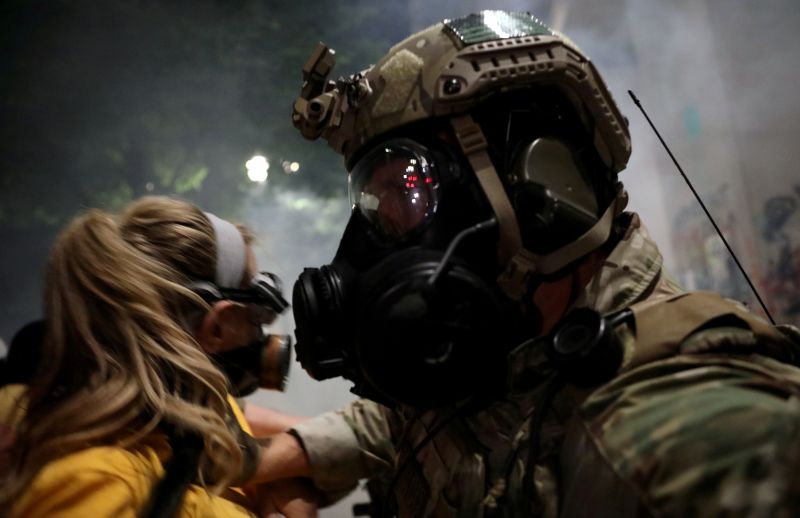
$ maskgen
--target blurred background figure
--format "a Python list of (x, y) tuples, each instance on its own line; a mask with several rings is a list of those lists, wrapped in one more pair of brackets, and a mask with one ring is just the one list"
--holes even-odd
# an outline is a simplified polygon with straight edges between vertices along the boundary
[[(754, 298), (682, 180), (624, 91), (632, 89), (647, 107), (779, 321), (800, 323), (800, 195), (795, 164), (800, 162), (800, 105), (795, 102), (800, 14), (792, 0), (776, 0), (755, 4), (717, 0), (611, 0), (601, 3), (588, 0), (498, 1), (490, 6), (473, 0), (431, 2), (346, 0), (324, 3), (307, 0), (276, 5), (260, 0), (182, 0), (174, 2), (13, 0), (4, 3), (0, 24), (0, 214), (0, 288), (9, 298), (0, 310), (0, 335), (7, 343), (24, 324), (40, 317), (41, 277), (46, 254), (59, 228), (83, 207), (97, 206), (115, 210), (142, 194), (178, 194), (224, 217), (249, 222), (258, 237), (257, 256), (290, 284), (304, 265), (325, 264), (333, 255), (349, 211), (340, 157), (322, 146), (308, 146), (291, 127), (290, 115), (302, 64), (318, 40), (349, 51), (338, 63), (337, 74), (357, 72), (349, 67), (376, 61), (395, 40), (444, 18), (487, 8), (533, 11), (548, 24), (565, 32), (596, 62), (632, 128), (633, 152), (625, 182), (633, 201), (629, 208), (642, 214), (665, 257), (666, 266), (687, 289), (713, 289), (748, 302), (758, 312)], [(286, 395), (258, 392), (250, 401), (300, 414), (313, 415), (346, 404), (348, 383), (337, 379), (315, 384), (295, 364)], [(357, 495), (322, 516), (349, 516)], [(294, 326), (288, 317), (281, 332), (291, 332)]]

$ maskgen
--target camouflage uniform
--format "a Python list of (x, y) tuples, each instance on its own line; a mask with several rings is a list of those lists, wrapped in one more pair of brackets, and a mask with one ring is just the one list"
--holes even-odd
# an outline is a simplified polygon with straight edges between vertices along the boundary
[[(788, 516), (800, 508), (798, 482), (793, 483), (790, 462), (800, 444), (800, 370), (782, 360), (792, 346), (782, 335), (732, 303), (709, 296), (707, 306), (722, 307), (728, 318), (684, 337), (654, 309), (649, 318), (663, 327), (664, 333), (637, 334), (629, 328), (618, 329), (625, 345), (625, 358), (619, 374), (611, 382), (591, 391), (568, 386), (543, 403), (550, 373), (541, 347), (534, 341), (517, 348), (510, 357), (509, 393), (486, 408), (450, 419), (409, 461), (409, 455), (454, 409), (430, 411), (419, 416), (410, 408), (389, 409), (367, 400), (358, 400), (342, 410), (322, 415), (295, 428), (311, 460), (315, 485), (330, 495), (349, 490), (362, 478), (384, 476), (401, 466), (402, 471), (393, 488), (399, 516), (692, 516), (753, 515)], [(627, 232), (575, 303), (604, 313), (631, 306), (669, 307), (659, 302), (681, 299), (680, 291), (662, 270), (662, 257), (635, 214)], [(535, 463), (529, 463), (531, 414), (541, 404), (547, 405), (540, 431)], [(685, 298), (684, 310), (691, 318), (698, 303)]]

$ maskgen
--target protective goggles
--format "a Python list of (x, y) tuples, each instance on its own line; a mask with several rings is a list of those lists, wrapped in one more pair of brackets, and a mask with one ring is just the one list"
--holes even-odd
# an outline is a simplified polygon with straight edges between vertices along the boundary
[(349, 188), (351, 205), (361, 213), (373, 231), (385, 240), (396, 241), (409, 237), (430, 221), (436, 211), (439, 199), (436, 161), (432, 152), (414, 141), (406, 139), (393, 139), (375, 147), (357, 162), (349, 175)]
[(203, 298), (206, 302), (211, 303), (223, 300), (229, 300), (246, 304), (251, 313), (251, 318), (262, 323), (270, 324), (275, 320), (276, 316), (284, 311), (289, 305), (282, 294), (282, 285), (280, 280), (275, 274), (268, 272), (261, 272), (253, 276), (247, 288), (228, 288), (220, 287), (213, 283), (202, 281), (193, 282), (190, 286), (192, 290)]

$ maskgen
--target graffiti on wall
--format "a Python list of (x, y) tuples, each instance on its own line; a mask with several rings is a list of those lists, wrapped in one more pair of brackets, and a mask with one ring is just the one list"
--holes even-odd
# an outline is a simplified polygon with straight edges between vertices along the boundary
[[(766, 200), (760, 210), (756, 247), (761, 257), (742, 256), (747, 252), (738, 246), (740, 261), (749, 266), (748, 274), (758, 288), (759, 292), (777, 321), (800, 324), (800, 184), (787, 194), (775, 195)], [(699, 207), (691, 203), (676, 213), (672, 235), (678, 266), (675, 275), (686, 289), (715, 291), (744, 302), (753, 308), (759, 308), (758, 303), (730, 254)], [(736, 248), (738, 219), (746, 216), (726, 202), (725, 189), (708, 199), (709, 211), (713, 214), (721, 230), (732, 245)]]
[(769, 300), (770, 304), (783, 319), (796, 324), (800, 320), (800, 184), (796, 184), (792, 192), (771, 197), (765, 201), (762, 210), (763, 224), (761, 232), (765, 247), (766, 271), (762, 284), (766, 292), (765, 297)]
[[(686, 289), (715, 291), (732, 298), (749, 302), (749, 289), (734, 260), (697, 203), (691, 203), (676, 212), (673, 222), (673, 246), (676, 251), (678, 266), (675, 275)], [(718, 192), (706, 197), (706, 203), (711, 213), (715, 215), (716, 222), (729, 241), (736, 226), (737, 214), (730, 209), (730, 204), (726, 203), (727, 189), (723, 188)]]

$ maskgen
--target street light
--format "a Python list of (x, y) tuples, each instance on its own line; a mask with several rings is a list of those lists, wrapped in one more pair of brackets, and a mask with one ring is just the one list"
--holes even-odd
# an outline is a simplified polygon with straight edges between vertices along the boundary
[(268, 177), (269, 163), (265, 156), (259, 155), (255, 155), (245, 163), (248, 178), (253, 182), (262, 183), (266, 182)]
[(286, 174), (294, 174), (298, 172), (300, 168), (300, 163), (295, 161), (291, 162), (287, 160), (283, 160), (281, 164)]

